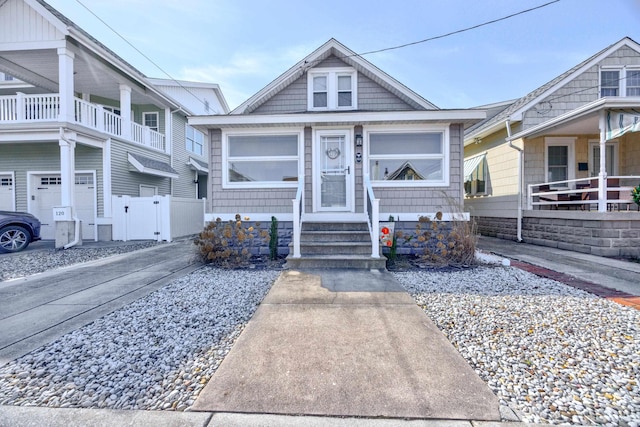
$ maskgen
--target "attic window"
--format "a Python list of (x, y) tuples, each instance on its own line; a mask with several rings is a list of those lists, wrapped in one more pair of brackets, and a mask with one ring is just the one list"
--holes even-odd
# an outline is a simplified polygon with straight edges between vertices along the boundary
[(308, 109), (312, 111), (343, 110), (352, 110), (357, 108), (356, 77), (356, 71), (350, 68), (319, 68), (308, 71)]
[(636, 67), (603, 67), (600, 72), (600, 97), (625, 96), (640, 96), (640, 70)]

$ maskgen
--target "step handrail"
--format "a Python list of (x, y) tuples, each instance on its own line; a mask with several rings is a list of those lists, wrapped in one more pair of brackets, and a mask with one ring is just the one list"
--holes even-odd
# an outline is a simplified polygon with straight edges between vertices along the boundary
[(370, 179), (369, 174), (364, 174), (363, 180), (364, 192), (364, 208), (367, 215), (367, 219), (371, 240), (372, 249), (371, 254), (372, 258), (380, 258), (380, 251), (378, 235), (379, 223), (379, 199), (375, 198), (373, 188)]
[(298, 185), (295, 198), (292, 199), (293, 207), (293, 230), (292, 234), (293, 252), (293, 258), (300, 258), (301, 256), (300, 244), (301, 228), (301, 217), (304, 210), (304, 200), (303, 196), (304, 180), (304, 175), (300, 174), (298, 178)]

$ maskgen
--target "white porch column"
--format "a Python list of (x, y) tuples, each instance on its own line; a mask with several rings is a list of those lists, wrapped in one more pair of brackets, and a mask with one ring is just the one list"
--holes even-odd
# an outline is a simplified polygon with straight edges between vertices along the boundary
[(598, 190), (598, 212), (606, 212), (607, 205), (606, 202), (605, 179), (607, 175), (606, 166), (606, 110), (602, 110), (600, 113), (599, 123), (600, 137), (599, 145), (600, 149), (600, 168), (598, 176), (599, 189)]
[(73, 63), (75, 55), (66, 48), (58, 48), (57, 52), (58, 54), (59, 81), (60, 103), (59, 120), (65, 122), (74, 122), (74, 79), (73, 75), (74, 71)]
[(112, 176), (111, 165), (111, 138), (108, 138), (105, 142), (102, 152), (103, 174), (103, 216), (106, 218), (112, 218), (112, 181), (111, 174)]
[(122, 125), (122, 136), (127, 139), (131, 139), (131, 93), (132, 89), (129, 86), (122, 84), (119, 85), (120, 91), (120, 106)]
[(71, 207), (73, 212), (74, 202), (75, 170), (75, 140), (76, 134), (68, 133), (61, 129), (59, 141), (60, 153), (61, 179), (61, 197), (60, 206)]

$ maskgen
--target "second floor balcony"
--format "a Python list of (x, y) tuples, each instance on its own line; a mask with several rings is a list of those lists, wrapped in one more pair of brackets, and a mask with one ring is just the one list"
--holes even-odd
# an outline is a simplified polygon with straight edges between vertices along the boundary
[[(130, 121), (125, 121), (121, 116), (109, 111), (99, 104), (94, 104), (74, 97), (72, 123), (86, 127), (102, 133), (164, 152), (166, 148), (165, 135), (140, 124)], [(23, 124), (49, 122), (56, 122), (60, 121), (61, 106), (59, 94), (20, 94), (0, 97), (0, 124)]]

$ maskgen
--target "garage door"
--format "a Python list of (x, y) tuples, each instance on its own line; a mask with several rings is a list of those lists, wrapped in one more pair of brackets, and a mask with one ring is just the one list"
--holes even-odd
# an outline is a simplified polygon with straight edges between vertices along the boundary
[[(42, 224), (41, 235), (42, 239), (55, 239), (55, 224), (53, 220), (53, 207), (60, 206), (61, 194), (61, 178), (60, 174), (46, 174), (41, 175), (34, 175), (32, 180), (31, 199), (31, 211), (35, 216), (39, 218)], [(82, 235), (83, 239), (95, 239), (95, 196), (94, 173), (77, 173), (75, 180), (75, 193), (76, 213), (78, 217), (82, 222)]]
[(15, 198), (14, 193), (14, 182), (12, 174), (0, 174), (0, 210), (12, 211), (15, 210), (14, 203)]

